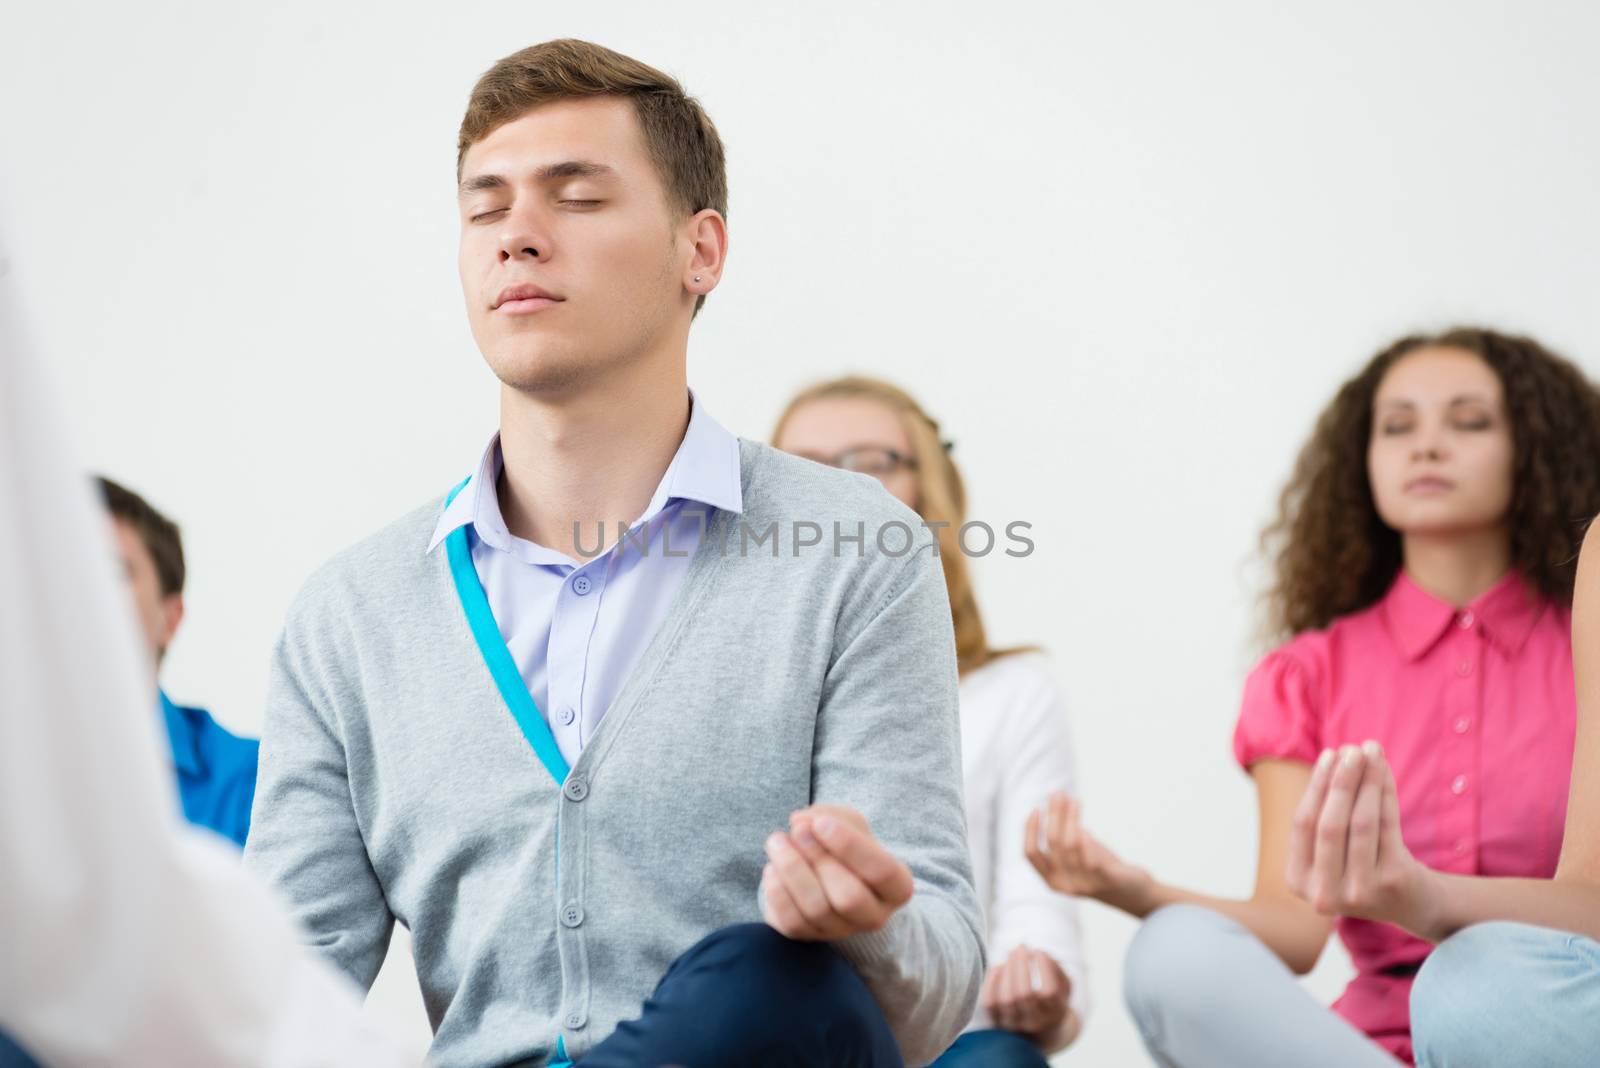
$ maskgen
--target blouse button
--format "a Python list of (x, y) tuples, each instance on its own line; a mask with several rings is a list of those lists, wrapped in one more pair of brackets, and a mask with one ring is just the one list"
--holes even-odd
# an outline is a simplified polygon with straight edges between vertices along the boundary
[(1460, 795), (1464, 793), (1467, 787), (1468, 781), (1466, 775), (1457, 775), (1450, 784), (1450, 788), (1453, 794)]
[(1465, 677), (1471, 674), (1472, 670), (1472, 666), (1470, 662), (1464, 661), (1459, 663), (1456, 670), (1458, 675)]
[(1455, 841), (1453, 848), (1456, 855), (1465, 855), (1469, 848), (1469, 843), (1464, 839), (1459, 839)]
[(1464, 716), (1456, 719), (1453, 725), (1454, 731), (1459, 734), (1463, 734), (1467, 732), (1470, 726), (1470, 719)]
[(1475, 615), (1470, 611), (1466, 611), (1460, 617), (1458, 622), (1461, 629), (1466, 630), (1471, 628), (1475, 621)]

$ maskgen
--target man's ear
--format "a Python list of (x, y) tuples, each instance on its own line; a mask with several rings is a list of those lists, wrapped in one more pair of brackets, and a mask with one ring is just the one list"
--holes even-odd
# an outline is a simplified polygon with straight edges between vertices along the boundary
[(707, 294), (717, 286), (724, 267), (728, 251), (728, 234), (726, 223), (721, 214), (713, 209), (704, 209), (692, 217), (685, 225), (685, 236), (691, 247), (692, 253), (685, 267), (682, 281), (685, 289), (699, 297)]
[(160, 651), (163, 655), (173, 640), (184, 615), (185, 609), (182, 593), (164, 595), (162, 602), (162, 638)]

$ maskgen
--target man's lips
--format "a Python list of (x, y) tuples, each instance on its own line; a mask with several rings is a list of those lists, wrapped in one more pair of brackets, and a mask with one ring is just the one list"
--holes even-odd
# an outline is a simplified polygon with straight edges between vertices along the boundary
[(511, 314), (524, 314), (539, 311), (561, 302), (564, 298), (556, 296), (535, 285), (524, 283), (506, 287), (498, 294), (491, 309)]

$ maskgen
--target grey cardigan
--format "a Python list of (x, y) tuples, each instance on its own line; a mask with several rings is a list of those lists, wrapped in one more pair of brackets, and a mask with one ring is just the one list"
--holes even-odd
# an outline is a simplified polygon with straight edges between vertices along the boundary
[[(793, 810), (817, 801), (852, 806), (865, 813), (878, 839), (913, 870), (916, 894), (884, 930), (838, 944), (881, 1003), (910, 1065), (932, 1061), (971, 1018), (984, 970), (980, 915), (972, 883), (961, 794), (955, 657), (947, 596), (930, 534), (875, 482), (741, 441), (742, 516), (715, 510), (674, 603), (563, 785), (555, 781), (518, 729), (472, 637), (443, 546), (426, 552), (443, 500), (430, 503), (334, 558), (312, 576), (292, 606), (273, 661), (247, 863), (283, 891), (312, 943), (365, 989), (381, 967), (395, 919), (409, 928), (439, 1068), (545, 1063), (561, 1041), (574, 1061), (632, 1016), (676, 956), (715, 928), (756, 919), (764, 840)], [(776, 522), (776, 540), (757, 541)]]

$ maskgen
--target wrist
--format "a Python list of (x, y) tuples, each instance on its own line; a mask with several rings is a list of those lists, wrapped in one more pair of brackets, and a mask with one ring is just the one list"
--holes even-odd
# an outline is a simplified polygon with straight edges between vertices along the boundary
[(1142, 919), (1158, 906), (1155, 881), (1147, 870), (1130, 865), (1124, 877), (1119, 879), (1115, 885), (1095, 897), (1103, 903)]
[(1069, 1005), (1063, 1018), (1055, 1025), (1044, 1029), (1039, 1033), (1026, 1036), (1048, 1056), (1060, 1051), (1075, 1041), (1081, 1031), (1081, 1018)]
[(1450, 933), (1447, 917), (1447, 904), (1448, 888), (1443, 874), (1418, 863), (1415, 867), (1406, 892), (1404, 915), (1396, 918), (1399, 925), (1421, 938), (1434, 942), (1440, 941)]

